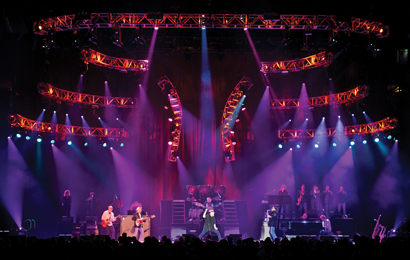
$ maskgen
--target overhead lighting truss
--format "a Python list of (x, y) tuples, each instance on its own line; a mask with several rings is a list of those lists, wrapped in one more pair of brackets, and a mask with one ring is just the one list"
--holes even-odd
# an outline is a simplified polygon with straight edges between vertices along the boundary
[(49, 98), (71, 103), (79, 103), (87, 105), (95, 105), (107, 107), (133, 108), (135, 107), (135, 99), (131, 98), (123, 97), (110, 97), (94, 95), (87, 94), (59, 89), (45, 82), (40, 82), (37, 87), (40, 94), (44, 96)]
[(240, 110), (240, 106), (243, 102), (246, 95), (249, 90), (253, 85), (249, 78), (245, 76), (239, 82), (231, 93), (226, 103), (223, 111), (222, 122), (223, 129), (222, 130), (222, 138), (225, 161), (235, 161), (235, 156), (234, 145), (235, 143), (233, 135), (233, 130), (235, 122)]
[(272, 99), (270, 103), (271, 105), (271, 109), (291, 109), (299, 107), (317, 107), (331, 105), (336, 105), (353, 103), (358, 101), (368, 96), (369, 92), (368, 86), (362, 85), (351, 90), (344, 92), (334, 94), (315, 97), (311, 97), (301, 100), (296, 98), (292, 99)]
[[(385, 118), (385, 119), (372, 123), (359, 125), (347, 126), (344, 128), (344, 132), (343, 134), (347, 136), (375, 134), (394, 129), (398, 126), (398, 120), (395, 118)], [(331, 137), (337, 134), (336, 129), (334, 128), (328, 128), (321, 131), (317, 129), (297, 130), (278, 130), (278, 137), (281, 139), (293, 139), (312, 138), (318, 135), (322, 135), (324, 136)]]
[(47, 133), (81, 136), (99, 137), (114, 138), (125, 138), (129, 137), (129, 133), (122, 128), (109, 128), (87, 127), (66, 125), (60, 124), (56, 124), (32, 120), (17, 114), (9, 115), (9, 122), (12, 127), (17, 127), (29, 131)]
[(332, 61), (333, 55), (332, 53), (323, 51), (319, 53), (306, 57), (299, 59), (283, 61), (265, 62), (261, 62), (261, 70), (264, 74), (271, 73), (284, 73), (301, 71), (315, 68), (323, 66), (328, 66)]
[(81, 55), (82, 61), (83, 59), (86, 64), (90, 63), (102, 67), (119, 70), (119, 71), (124, 72), (132, 71), (133, 72), (144, 72), (148, 70), (148, 60), (137, 60), (122, 58), (118, 58), (109, 56), (88, 48), (82, 50)]
[(286, 28), (298, 30), (304, 30), (307, 28), (314, 30), (329, 30), (346, 31), (363, 34), (372, 33), (381, 38), (389, 35), (388, 27), (381, 23), (353, 17), (349, 22), (345, 21), (337, 21), (335, 15), (304, 15), (284, 14), (272, 19), (265, 19), (264, 14), (198, 14), (176, 13), (164, 13), (152, 20), (149, 13), (90, 13), (90, 19), (81, 20), (75, 19), (75, 14), (61, 16), (43, 19), (34, 23), (33, 30), (35, 34), (47, 35), (50, 30), (61, 31), (80, 29), (99, 28), (133, 28), (140, 26), (147, 28), (197, 28), (199, 29), (204, 27), (208, 28), (245, 29), (280, 29), (284, 30)]
[(170, 149), (168, 159), (173, 162), (177, 161), (178, 151), (181, 137), (182, 123), (182, 106), (179, 97), (175, 88), (172, 83), (167, 76), (164, 76), (159, 79), (158, 83), (163, 93), (167, 95), (170, 102), (171, 107), (173, 111), (173, 115), (172, 122), (173, 126), (171, 128), (171, 139), (169, 142)]

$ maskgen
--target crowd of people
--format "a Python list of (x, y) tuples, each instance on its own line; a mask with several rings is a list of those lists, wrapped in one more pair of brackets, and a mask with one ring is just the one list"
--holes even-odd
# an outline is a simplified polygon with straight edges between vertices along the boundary
[(142, 243), (134, 237), (121, 236), (118, 240), (114, 240), (107, 236), (92, 236), (76, 237), (68, 239), (64, 237), (55, 237), (47, 239), (41, 239), (34, 237), (6, 237), (0, 239), (0, 250), (4, 256), (23, 259), (37, 257), (44, 259), (87, 259), (118, 258), (128, 259), (128, 257), (143, 259), (159, 259), (198, 260), (202, 259), (229, 260), (241, 259), (253, 260), (298, 259), (373, 259), (393, 259), (405, 256), (410, 242), (409, 238), (390, 238), (381, 242), (378, 238), (373, 239), (365, 236), (355, 236), (351, 241), (346, 238), (334, 241), (324, 241), (313, 239), (307, 240), (301, 237), (285, 238), (272, 240), (268, 238), (261, 241), (250, 238), (233, 240), (230, 236), (215, 242), (209, 239), (202, 240), (195, 237), (186, 236), (174, 241), (164, 236), (161, 240), (154, 237), (146, 237)]

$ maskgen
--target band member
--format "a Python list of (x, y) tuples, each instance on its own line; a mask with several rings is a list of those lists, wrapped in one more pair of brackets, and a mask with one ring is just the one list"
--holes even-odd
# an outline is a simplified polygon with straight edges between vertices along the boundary
[[(286, 209), (287, 205), (279, 205), (279, 209), (278, 212), (280, 215), (281, 220), (283, 217), (283, 215), (286, 215), (287, 207)], [(288, 195), (288, 193), (286, 189), (286, 185), (282, 185), (280, 190), (278, 190), (277, 195), (280, 196), (284, 196)]]
[(347, 195), (343, 187), (340, 187), (340, 188), (336, 195), (337, 196), (338, 206), (338, 213), (342, 212), (341, 211), (341, 209), (343, 210), (343, 214), (345, 217), (346, 213), (346, 199)]
[(65, 190), (64, 193), (62, 201), (62, 208), (63, 214), (61, 215), (65, 216), (70, 217), (70, 213), (72, 205), (72, 199), (69, 190)]
[(298, 198), (297, 205), (299, 208), (299, 212), (300, 216), (303, 216), (307, 211), (307, 193), (305, 189), (305, 185), (303, 183), (301, 186), (301, 190), (298, 191)]
[(324, 228), (320, 231), (320, 235), (331, 235), (333, 234), (332, 231), (331, 223), (329, 219), (328, 218), (327, 219), (325, 215), (321, 215), (320, 218), (322, 222), (322, 227)]
[(206, 200), (203, 205), (205, 206), (203, 207), (209, 210), (213, 209), (211, 210), (214, 210), (215, 205), (214, 204), (212, 201), (213, 200), (209, 197), (207, 197)]
[(120, 214), (120, 207), (123, 207), (123, 203), (120, 197), (116, 194), (114, 195), (114, 199), (111, 205), (112, 207), (113, 205), (114, 213), (115, 214), (117, 215)]
[(310, 191), (311, 205), (312, 212), (319, 212), (320, 205), (320, 191), (317, 186), (318, 185), (314, 185), (312, 191)]
[(218, 242), (221, 238), (220, 232), (219, 232), (217, 227), (216, 226), (216, 222), (214, 210), (209, 210), (209, 214), (207, 214), (208, 210), (206, 208), (203, 214), (203, 219), (204, 217), (205, 221), (202, 232), (201, 233), (199, 236), (200, 240), (207, 232), (212, 232), (216, 233), (218, 237)]
[(105, 222), (106, 226), (105, 229), (105, 233), (110, 236), (111, 239), (115, 239), (115, 230), (113, 225), (113, 221), (116, 221), (116, 217), (114, 217), (113, 209), (114, 208), (110, 205), (107, 210), (103, 212), (101, 219), (101, 220)]
[(142, 207), (137, 207), (136, 212), (133, 216), (132, 219), (134, 222), (134, 229), (135, 227), (134, 235), (137, 239), (138, 241), (143, 242), (144, 238), (144, 234), (143, 221), (145, 221), (143, 217), (142, 216)]
[(326, 190), (322, 192), (322, 196), (324, 205), (324, 211), (327, 218), (331, 217), (329, 216), (330, 212), (332, 200), (333, 193), (330, 190), (329, 186), (326, 186), (325, 189)]
[(87, 207), (87, 216), (94, 216), (95, 214), (95, 210), (94, 212), (95, 206), (95, 205), (97, 202), (97, 198), (95, 198), (94, 193), (95, 192), (91, 192), (89, 197), (86, 199)]
[(269, 231), (272, 241), (277, 238), (276, 232), (277, 220), (277, 215), (276, 208), (274, 207), (272, 207), (270, 213), (268, 215), (269, 220), (268, 223), (269, 228), (270, 226), (270, 231)]

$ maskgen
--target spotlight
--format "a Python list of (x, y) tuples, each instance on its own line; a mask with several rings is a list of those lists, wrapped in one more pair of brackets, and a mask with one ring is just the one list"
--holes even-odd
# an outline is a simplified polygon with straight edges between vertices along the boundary
[(172, 143), (174, 142), (170, 141), (169, 140), (168, 145), (172, 145)]
[(171, 122), (174, 120), (172, 118), (168, 118), (168, 121)]
[(284, 147), (282, 146), (284, 145), (280, 144), (279, 143), (278, 148), (282, 149)]
[(332, 145), (334, 146), (332, 147), (336, 147), (337, 145), (338, 144), (334, 142)]
[(314, 146), (315, 148), (319, 148), (319, 144), (317, 142)]
[(37, 142), (40, 143), (42, 142), (42, 138), (41, 137), (37, 137)]
[(23, 136), (19, 133), (17, 133), (16, 136), (17, 138), (21, 138)]
[(367, 140), (363, 140), (362, 142), (363, 144), (367, 144)]
[(355, 144), (355, 140), (351, 140), (350, 143), (351, 146), (354, 146)]
[(25, 138), (26, 140), (30, 140), (31, 139), (30, 136), (26, 136)]
[(71, 146), (72, 145), (72, 141), (70, 140), (66, 143)]
[(301, 146), (300, 144), (297, 144), (296, 147), (297, 148), (299, 149)]
[(120, 147), (124, 147), (124, 143), (122, 143), (121, 142)]
[(55, 142), (55, 140), (53, 139), (49, 141), (51, 142), (49, 143), (54, 144)]
[(392, 138), (392, 135), (388, 135), (387, 138), (389, 140), (393, 139)]
[(107, 143), (104, 142), (102, 146), (105, 147), (107, 147)]
[(377, 137), (373, 140), (377, 143), (379, 142), (379, 138)]
[(85, 141), (84, 146), (88, 146), (88, 142), (86, 142)]

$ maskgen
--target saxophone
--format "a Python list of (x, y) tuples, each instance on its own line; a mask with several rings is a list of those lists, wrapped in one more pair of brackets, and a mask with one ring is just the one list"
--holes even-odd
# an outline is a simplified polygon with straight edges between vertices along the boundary
[(378, 220), (374, 219), (375, 222), (376, 220), (376, 224), (374, 230), (373, 229), (372, 239), (375, 239), (377, 235), (378, 237), (379, 235), (380, 240), (379, 242), (383, 241), (382, 240), (385, 236), (386, 228), (380, 224), (380, 221), (381, 215), (379, 215)]

